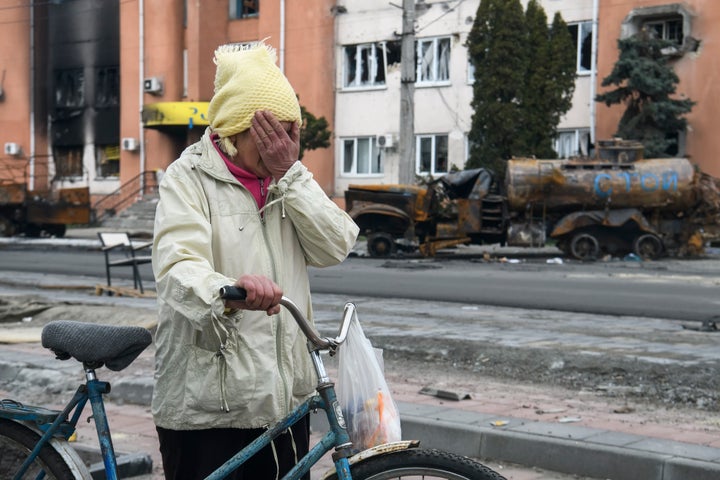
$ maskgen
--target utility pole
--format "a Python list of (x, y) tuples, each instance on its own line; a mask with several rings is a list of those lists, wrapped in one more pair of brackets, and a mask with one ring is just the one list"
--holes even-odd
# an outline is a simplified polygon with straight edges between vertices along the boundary
[(415, 34), (414, 30), (415, 16), (415, 0), (403, 0), (403, 17), (401, 51), (401, 66), (400, 123), (398, 144), (399, 148), (399, 184), (415, 184), (415, 146), (414, 123), (414, 87), (416, 75), (415, 54)]

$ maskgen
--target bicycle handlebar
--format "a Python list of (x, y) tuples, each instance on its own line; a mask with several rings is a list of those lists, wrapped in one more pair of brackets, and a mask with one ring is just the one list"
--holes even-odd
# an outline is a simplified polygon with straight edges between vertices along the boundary
[[(339, 329), (338, 334), (335, 338), (321, 337), (317, 331), (308, 321), (293, 301), (283, 295), (279, 303), (289, 311), (301, 330), (309, 341), (318, 349), (329, 349), (333, 354), (338, 346), (344, 342), (347, 336), (351, 320), (355, 313), (356, 308), (354, 304), (349, 302), (345, 304), (342, 322)], [(245, 301), (246, 296), (246, 290), (233, 285), (229, 285), (220, 288), (220, 297), (225, 300)]]

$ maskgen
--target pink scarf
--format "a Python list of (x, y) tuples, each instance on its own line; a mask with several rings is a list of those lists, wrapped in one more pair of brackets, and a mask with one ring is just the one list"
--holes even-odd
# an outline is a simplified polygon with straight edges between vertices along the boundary
[(260, 178), (252, 173), (245, 170), (232, 163), (225, 153), (219, 148), (215, 141), (220, 136), (213, 134), (211, 138), (214, 147), (225, 163), (230, 173), (252, 194), (256, 201), (258, 208), (262, 209), (266, 203), (267, 193), (267, 189), (270, 182), (270, 178)]

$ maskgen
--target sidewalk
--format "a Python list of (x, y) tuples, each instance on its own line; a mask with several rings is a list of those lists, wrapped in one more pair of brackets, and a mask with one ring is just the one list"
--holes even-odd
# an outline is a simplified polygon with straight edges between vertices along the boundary
[[(623, 426), (611, 418), (611, 412), (594, 419), (593, 423), (606, 424), (609, 429), (565, 424), (554, 421), (537, 421), (500, 413), (509, 407), (489, 404), (483, 399), (452, 401), (393, 387), (400, 411), (404, 438), (420, 439), (422, 447), (443, 449), (459, 454), (482, 459), (492, 468), (506, 475), (513, 471), (508, 464), (518, 464), (585, 477), (618, 480), (717, 480), (720, 476), (720, 438), (694, 437), (715, 446), (708, 446), (672, 440), (673, 432), (636, 424)], [(113, 388), (107, 406), (116, 450), (120, 453), (148, 453), (154, 462), (153, 475), (141, 477), (154, 480), (162, 478), (156, 437), (148, 405), (152, 389), (152, 346), (126, 370), (115, 374), (103, 368), (99, 373), (100, 378), (111, 382)], [(0, 372), (3, 378), (21, 378), (24, 383), (47, 384), (59, 371), (67, 378), (78, 378), (79, 365), (55, 360), (34, 343), (5, 345), (0, 351)], [(96, 445), (94, 424), (81, 422), (77, 443), (91, 448)], [(314, 414), (312, 424), (315, 435), (325, 430), (325, 420)], [(512, 479), (548, 479), (547, 475), (531, 476), (516, 472)], [(331, 466), (331, 460), (327, 459), (314, 470), (320, 472)]]

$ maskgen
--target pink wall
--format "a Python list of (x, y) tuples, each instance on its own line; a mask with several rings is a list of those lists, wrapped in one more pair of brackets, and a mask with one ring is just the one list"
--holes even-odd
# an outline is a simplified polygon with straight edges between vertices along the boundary
[[(688, 0), (683, 3), (694, 13), (690, 34), (701, 42), (697, 52), (688, 52), (672, 63), (680, 81), (676, 90), (679, 96), (685, 95), (697, 103), (687, 118), (689, 122), (687, 137), (687, 156), (704, 171), (720, 178), (720, 137), (715, 129), (717, 114), (720, 110), (720, 31), (716, 28), (720, 23), (720, 2), (701, 0)], [(633, 8), (649, 7), (668, 4), (674, 2), (653, 0), (637, 0), (633, 2), (610, 0), (600, 2), (598, 66), (598, 92), (602, 93), (603, 89), (600, 85), (602, 79), (610, 73), (618, 56), (617, 41), (620, 35), (622, 23)], [(609, 108), (598, 102), (597, 107), (597, 139), (610, 138), (615, 133), (618, 122), (624, 109), (619, 106)]]

